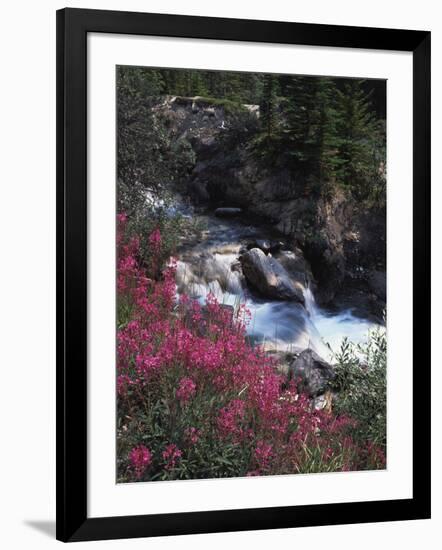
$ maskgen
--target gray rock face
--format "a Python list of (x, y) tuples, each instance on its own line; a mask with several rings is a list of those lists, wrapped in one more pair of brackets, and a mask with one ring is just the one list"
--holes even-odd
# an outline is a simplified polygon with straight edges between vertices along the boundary
[(240, 208), (228, 207), (220, 207), (222, 208), (217, 208), (215, 211), (215, 215), (218, 217), (230, 218), (235, 217), (241, 214), (242, 213), (242, 209)]
[(207, 202), (210, 198), (209, 194), (206, 187), (205, 183), (199, 180), (195, 180), (190, 186), (189, 184), (189, 188), (196, 200), (196, 202)]
[(368, 278), (368, 283), (370, 288), (375, 295), (385, 302), (386, 300), (386, 273), (379, 271), (372, 271)]
[(321, 358), (317, 353), (310, 349), (306, 349), (290, 364), (290, 378), (296, 381), (300, 380), (300, 389), (308, 393), (311, 397), (315, 397), (325, 392), (329, 384), (335, 377), (335, 373), (331, 365)]
[(289, 275), (279, 262), (271, 256), (267, 256), (263, 251), (257, 248), (254, 248), (242, 255), (240, 259), (244, 276), (250, 285), (264, 296), (276, 299), (296, 301), (304, 305), (304, 296), (302, 290), (294, 285)]

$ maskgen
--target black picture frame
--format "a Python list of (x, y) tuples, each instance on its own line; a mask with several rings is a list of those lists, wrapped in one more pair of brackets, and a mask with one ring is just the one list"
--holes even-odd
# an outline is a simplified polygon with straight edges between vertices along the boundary
[[(306, 526), (418, 519), (430, 518), (430, 32), (293, 23), (76, 9), (64, 9), (57, 12), (57, 507), (57, 540), (76, 541), (279, 528)], [(87, 36), (89, 32), (228, 40), (337, 47), (404, 51), (413, 53), (413, 361), (413, 497), (405, 500), (329, 504), (96, 518), (87, 518), (87, 168)]]

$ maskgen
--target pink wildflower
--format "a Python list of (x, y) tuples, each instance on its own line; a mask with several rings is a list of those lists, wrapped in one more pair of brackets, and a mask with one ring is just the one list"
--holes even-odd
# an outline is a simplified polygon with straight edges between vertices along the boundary
[(260, 469), (265, 471), (269, 469), (271, 459), (273, 456), (273, 446), (263, 441), (259, 441), (255, 449), (255, 457), (257, 462)]
[(129, 459), (132, 467), (134, 471), (135, 475), (138, 479), (142, 476), (146, 469), (150, 464), (152, 459), (152, 455), (149, 449), (143, 445), (139, 445), (131, 450), (129, 454)]
[(245, 410), (245, 405), (243, 401), (239, 399), (234, 399), (227, 406), (221, 409), (217, 421), (218, 426), (221, 436), (226, 437), (230, 435), (240, 436), (244, 433), (239, 425), (243, 419)]
[(178, 389), (176, 391), (176, 395), (182, 404), (186, 403), (195, 395), (196, 391), (196, 385), (192, 379), (187, 377), (185, 377), (180, 380)]
[(129, 376), (124, 374), (122, 374), (117, 376), (117, 395), (122, 396), (126, 395), (128, 387), (131, 383), (131, 380)]
[[(287, 387), (275, 369), (275, 361), (267, 356), (262, 348), (251, 345), (245, 335), (250, 313), (243, 304), (236, 315), (218, 303), (214, 295), (209, 295), (204, 306), (184, 295), (178, 304), (175, 278), (177, 265), (173, 259), (162, 269), (161, 234), (157, 228), (149, 237), (150, 265), (141, 264), (140, 240), (128, 231), (126, 214), (118, 215), (117, 244), (118, 298), (129, 314), (129, 322), (121, 326), (117, 333), (117, 390), (121, 413), (138, 406), (138, 400), (145, 400), (144, 404), (150, 404), (161, 398), (165, 386), (175, 389), (176, 400), (183, 405), (204, 392), (210, 397), (215, 393), (220, 399), (220, 405), (211, 407), (199, 427), (205, 430), (205, 425), (216, 425), (218, 437), (254, 450), (246, 470), (250, 476), (298, 470), (308, 447), (318, 447), (324, 461), (329, 461), (339, 454), (343, 454), (344, 469), (355, 469), (361, 463), (372, 468), (385, 467), (385, 456), (378, 446), (357, 446), (348, 435), (356, 423), (350, 418), (312, 409), (308, 396), (298, 391), (293, 380)], [(152, 460), (151, 452), (141, 445), (132, 449), (129, 456), (132, 471), (140, 479)], [(175, 444), (170, 444), (162, 451), (163, 469), (173, 470), (183, 453)], [(185, 449), (198, 442), (201, 432), (194, 426), (177, 435), (173, 432), (166, 436), (170, 440), (184, 441)]]
[(159, 253), (161, 249), (162, 240), (160, 230), (157, 228), (150, 234), (149, 239), (149, 244), (152, 250), (155, 254)]
[(166, 448), (162, 453), (163, 460), (166, 462), (165, 467), (166, 470), (170, 470), (176, 467), (176, 462), (182, 455), (182, 451), (174, 444), (169, 444)]
[(188, 428), (187, 428), (185, 433), (186, 433), (187, 440), (192, 444), (196, 444), (199, 440), (200, 436), (200, 430), (194, 427), (190, 427)]
[(127, 217), (126, 213), (121, 213), (117, 214), (117, 219), (118, 223), (122, 225), (127, 221)]

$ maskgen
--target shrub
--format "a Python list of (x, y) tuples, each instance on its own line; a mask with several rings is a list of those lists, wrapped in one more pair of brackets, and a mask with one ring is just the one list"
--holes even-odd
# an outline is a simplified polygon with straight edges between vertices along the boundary
[[(147, 267), (151, 275), (154, 275), (152, 270), (155, 265), (157, 271), (159, 271), (171, 255), (175, 254), (183, 236), (199, 235), (203, 229), (202, 222), (197, 219), (188, 217), (176, 210), (170, 197), (165, 193), (159, 195), (155, 195), (146, 200), (139, 201), (138, 208), (130, 216), (126, 216), (125, 227), (125, 236), (133, 236), (138, 242), (136, 258), (141, 267)], [(154, 250), (148, 238), (157, 231), (161, 236), (161, 246)]]
[(373, 443), (386, 450), (386, 371), (387, 347), (385, 330), (379, 329), (371, 332), (369, 340), (367, 344), (354, 345), (347, 340), (343, 341), (340, 352), (336, 355), (336, 371), (335, 388), (338, 392), (335, 402), (335, 411), (341, 414), (349, 415), (358, 422), (353, 436), (360, 440), (368, 439)]

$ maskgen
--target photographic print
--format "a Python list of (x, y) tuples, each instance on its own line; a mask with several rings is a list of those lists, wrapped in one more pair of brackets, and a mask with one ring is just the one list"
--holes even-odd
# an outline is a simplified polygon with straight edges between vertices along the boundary
[(117, 127), (117, 312), (116, 327), (117, 383), (117, 483), (342, 472), (386, 469), (386, 345), (386, 81), (322, 76), (116, 66)]

